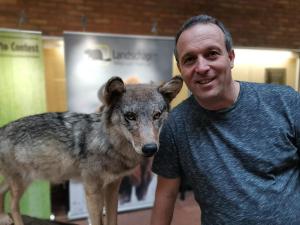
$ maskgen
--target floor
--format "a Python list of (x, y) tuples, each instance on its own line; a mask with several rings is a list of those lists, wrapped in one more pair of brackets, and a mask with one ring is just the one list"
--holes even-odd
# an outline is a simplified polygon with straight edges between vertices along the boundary
[[(195, 202), (192, 192), (187, 192), (185, 195), (185, 201), (178, 198), (176, 202), (173, 220), (171, 225), (200, 225), (200, 210), (198, 206)], [(151, 209), (144, 210), (140, 210), (129, 212), (120, 213), (118, 216), (118, 225), (150, 225)], [(88, 225), (86, 218), (81, 220), (69, 221), (72, 223), (80, 225)]]

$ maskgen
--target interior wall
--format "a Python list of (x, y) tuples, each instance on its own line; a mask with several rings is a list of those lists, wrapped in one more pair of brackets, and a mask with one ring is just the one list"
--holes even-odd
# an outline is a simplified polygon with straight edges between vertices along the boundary
[(50, 112), (62, 112), (67, 110), (67, 99), (66, 84), (66, 80), (64, 64), (64, 59), (63, 44), (61, 40), (44, 40), (44, 56), (45, 78), (46, 88), (47, 110)]
[(296, 90), (298, 90), (298, 81), (299, 77), (298, 70), (298, 63), (299, 59), (297, 54), (287, 51), (261, 50), (247, 49), (235, 49), (236, 54), (235, 63), (232, 73), (235, 80), (263, 83), (267, 82), (266, 81), (266, 69), (286, 69), (286, 81), (284, 84), (292, 87)]

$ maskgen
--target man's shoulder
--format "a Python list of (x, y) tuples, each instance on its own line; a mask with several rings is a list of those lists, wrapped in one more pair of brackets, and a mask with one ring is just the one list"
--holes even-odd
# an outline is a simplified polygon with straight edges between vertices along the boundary
[(192, 96), (189, 96), (188, 98), (184, 100), (176, 106), (171, 110), (170, 115), (174, 117), (180, 116), (185, 114), (191, 110), (192, 110), (193, 101)]
[(166, 124), (171, 127), (176, 127), (180, 124), (184, 123), (185, 119), (184, 118), (188, 117), (189, 113), (193, 110), (192, 108), (194, 107), (193, 104), (192, 96), (191, 96), (184, 100), (173, 108), (171, 110), (165, 123)]
[(280, 109), (284, 108), (289, 110), (294, 109), (300, 106), (300, 94), (296, 90), (291, 87), (286, 85), (272, 84), (260, 83), (256, 83), (242, 82), (241, 85), (242, 92), (244, 92), (243, 96), (247, 96), (244, 98), (249, 106), (250, 102), (255, 102), (259, 101), (263, 106), (273, 107), (273, 109), (280, 108)]
[(289, 91), (287, 90), (292, 90), (294, 89), (287, 85), (276, 84), (270, 83), (262, 83), (252, 82), (242, 81), (238, 81), (240, 82), (242, 86), (246, 86), (251, 88), (263, 90), (284, 90)]
[(273, 95), (271, 96), (278, 95), (284, 96), (287, 95), (296, 95), (300, 94), (293, 89), (293, 88), (287, 85), (274, 84), (264, 83), (245, 82), (240, 82), (242, 87), (243, 88), (251, 92), (252, 91), (257, 92), (264, 95)]

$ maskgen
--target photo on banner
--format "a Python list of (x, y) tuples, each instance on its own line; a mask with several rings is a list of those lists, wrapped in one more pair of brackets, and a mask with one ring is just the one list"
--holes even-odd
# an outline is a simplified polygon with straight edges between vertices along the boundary
[[(172, 64), (173, 56), (174, 38), (168, 37), (142, 36), (89, 33), (70, 32), (64, 32), (65, 54), (65, 61), (67, 82), (68, 102), (68, 110), (76, 112), (89, 113), (96, 112), (101, 103), (97, 96), (98, 89), (110, 78), (114, 76), (118, 76), (122, 78), (125, 83), (149, 83), (153, 82), (158, 83), (169, 80), (172, 76)], [(136, 169), (132, 175), (124, 178), (121, 184), (119, 195), (119, 211), (134, 210), (153, 206), (156, 183), (156, 178), (151, 171), (151, 160), (145, 159)], [(70, 205), (69, 218), (73, 219), (87, 216), (86, 206), (83, 187), (81, 183), (70, 181)]]

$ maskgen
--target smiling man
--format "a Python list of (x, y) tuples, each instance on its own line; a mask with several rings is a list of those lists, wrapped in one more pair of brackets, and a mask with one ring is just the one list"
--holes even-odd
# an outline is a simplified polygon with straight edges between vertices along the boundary
[(191, 17), (182, 27), (177, 34), (174, 54), (181, 74), (192, 95), (175, 108), (171, 113), (161, 132), (160, 139), (160, 148), (154, 159), (153, 166), (153, 171), (158, 174), (158, 181), (153, 212), (150, 225), (171, 225), (174, 207), (180, 184), (183, 177), (191, 184), (197, 201), (201, 209), (201, 225), (300, 225), (300, 161), (299, 157), (300, 135), (300, 97), (299, 93), (286, 86), (233, 81), (231, 71), (234, 65), (235, 54), (232, 45), (231, 35), (221, 22), (214, 18), (206, 15)]
[(183, 31), (177, 41), (177, 53), (178, 67), (186, 84), (194, 95), (199, 104), (208, 109), (215, 110), (225, 108), (233, 104), (239, 92), (239, 83), (232, 80), (231, 71), (233, 64), (235, 55), (233, 50), (231, 49), (227, 51), (224, 40), (225, 40), (224, 34), (218, 26), (214, 24), (209, 23), (207, 24), (197, 24), (189, 28), (184, 33)]

